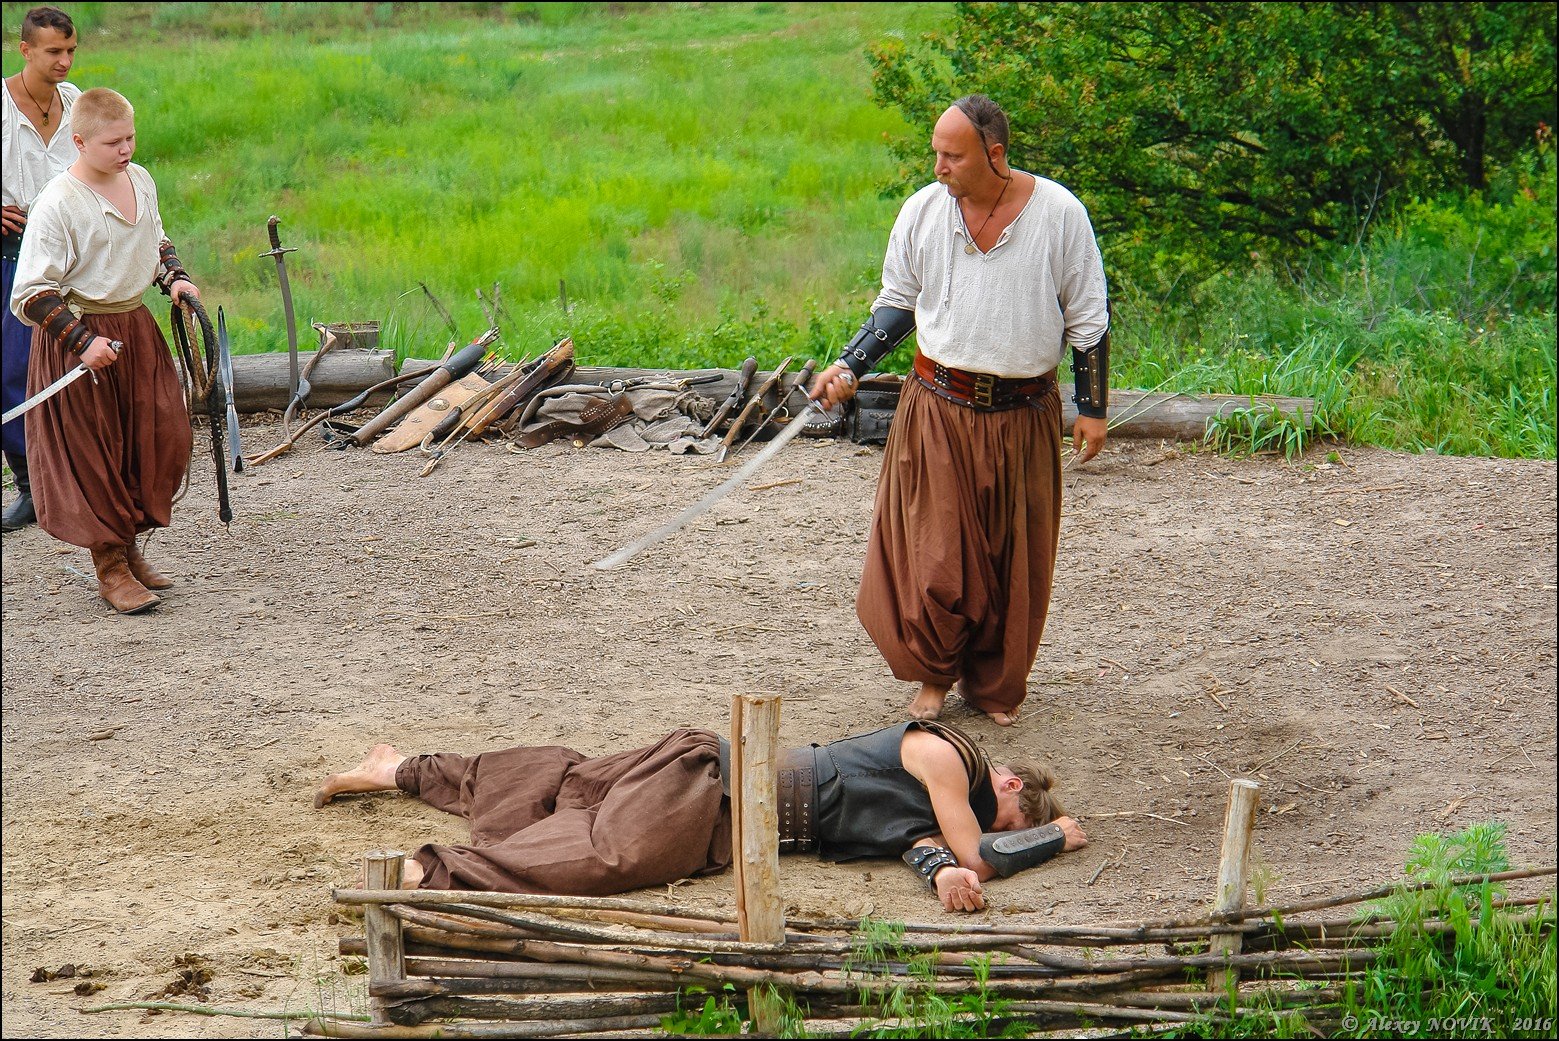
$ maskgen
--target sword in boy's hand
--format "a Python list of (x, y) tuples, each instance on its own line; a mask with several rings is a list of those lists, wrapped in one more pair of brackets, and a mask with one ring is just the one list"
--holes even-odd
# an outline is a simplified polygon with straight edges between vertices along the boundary
[(0, 423), (7, 424), (20, 417), (45, 401), (57, 394), (82, 376), (92, 371), (82, 362), (45, 388), (6, 412), (0, 418)]
[(813, 399), (757, 454), (733, 475), (698, 502), (687, 508), (675, 518), (641, 538), (594, 563), (595, 569), (608, 570), (621, 566), (644, 550), (664, 540), (710, 509), (713, 505), (734, 489), (748, 480), (803, 429), (813, 414), (822, 412), (821, 402)]

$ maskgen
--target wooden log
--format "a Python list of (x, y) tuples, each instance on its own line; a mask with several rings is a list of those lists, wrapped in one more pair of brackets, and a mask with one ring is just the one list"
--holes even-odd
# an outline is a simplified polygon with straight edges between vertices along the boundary
[[(1210, 421), (1242, 409), (1266, 409), (1285, 415), (1300, 413), (1307, 428), (1314, 421), (1315, 399), (1272, 395), (1247, 395), (1162, 393), (1131, 389), (1112, 389), (1110, 393), (1110, 437), (1200, 441), (1205, 437)], [(731, 394), (739, 376), (738, 370), (714, 368), (683, 370), (580, 366), (569, 379), (572, 383), (607, 385), (616, 381), (660, 376), (679, 378), (718, 376), (719, 380), (690, 388), (718, 404)], [(1062, 403), (1062, 432), (1069, 432), (1077, 415), (1071, 383), (1061, 383), (1058, 387)], [(407, 358), (401, 370), (431, 368), (437, 360)], [(786, 393), (794, 384), (795, 376), (785, 379)]]
[(416, 1025), (433, 1018), (467, 1017), (488, 1020), (544, 1020), (554, 1023), (627, 1016), (654, 1016), (651, 1025), (659, 1026), (659, 1017), (675, 1012), (681, 997), (676, 993), (599, 996), (542, 997), (527, 996), (524, 1001), (518, 1001), (445, 993), (411, 1000), (401, 999), (395, 1014), (400, 1025)]
[[(1192, 1010), (1214, 1008), (1227, 1001), (1227, 992), (1199, 991), (1146, 991), (1127, 991), (1097, 995), (1094, 1000), (1102, 1004), (1117, 1004), (1141, 1008), (1185, 1009)], [(1303, 1006), (1332, 1003), (1341, 1000), (1343, 992), (1340, 988), (1298, 989), (1291, 987), (1246, 987), (1239, 990), (1238, 999), (1240, 1006), (1249, 1007), (1254, 1005), (1284, 1007)]]
[(423, 907), (445, 904), (462, 904), (498, 908), (575, 908), (632, 911), (650, 914), (662, 914), (700, 920), (735, 924), (735, 914), (627, 898), (567, 896), (434, 890), (392, 891), (365, 889), (334, 889), (331, 896), (336, 903), (364, 905), (394, 903)]
[[(1214, 913), (1225, 913), (1243, 908), (1249, 875), (1249, 859), (1252, 835), (1259, 803), (1260, 784), (1242, 778), (1231, 780), (1214, 904)], [(1210, 949), (1213, 953), (1239, 954), (1242, 935), (1237, 929), (1213, 932)], [(1216, 992), (1238, 984), (1238, 971), (1217, 970), (1209, 974), (1209, 988)]]
[[(311, 410), (328, 408), (347, 400), (366, 389), (395, 375), (394, 352), (386, 350), (337, 350), (329, 351), (309, 376), (312, 391), (306, 407)], [(270, 409), (283, 410), (288, 405), (289, 361), (286, 353), (238, 354), (233, 358), (234, 402), (238, 412), (251, 413)], [(364, 407), (381, 406), (390, 399), (386, 391), (365, 403)], [(316, 352), (300, 352), (300, 368), (310, 360)]]
[[(405, 955), (401, 922), (385, 906), (373, 906), (366, 910), (364, 916), (365, 942), (368, 964), (369, 988), (400, 982), (406, 979)], [(368, 887), (382, 890), (399, 888), (403, 877), (405, 854), (399, 851), (386, 850), (368, 853), (364, 862), (364, 878)], [(378, 1027), (391, 1024), (389, 1004), (370, 998), (371, 1022)]]
[[(591, 983), (569, 978), (489, 977), (440, 976), (426, 979), (417, 978), (410, 966), (419, 959), (408, 956), (408, 970), (411, 976), (404, 984), (394, 985), (383, 990), (380, 995), (388, 999), (400, 1000), (449, 995), (489, 996), (500, 995), (544, 995), (564, 997), (586, 995), (616, 995), (650, 993), (667, 994), (676, 992), (676, 987), (639, 985), (624, 982), (603, 984), (598, 981)], [(458, 972), (458, 961), (450, 959)], [(414, 949), (409, 944), (408, 955)]]
[[(682, 982), (676, 975), (667, 972), (520, 961), (479, 960), (471, 957), (469, 952), (456, 952), (460, 957), (448, 957), (449, 950), (408, 940), (406, 944), (408, 975), (414, 976), (504, 980), (518, 980), (542, 989), (597, 991), (610, 988), (648, 990), (673, 989)], [(339, 952), (346, 955), (363, 955), (367, 951), (361, 938), (343, 938), (338, 945)]]
[[(777, 696), (733, 695), (731, 735), (733, 859), (736, 881), (738, 929), (743, 944), (785, 944), (785, 923), (779, 887), (777, 772), (780, 765), (779, 726), (781, 699)], [(754, 1031), (762, 1036), (776, 1036), (781, 1022), (782, 1002), (772, 989), (759, 986), (748, 989), (748, 1000)]]
[(304, 1033), (314, 1036), (350, 1038), (418, 1039), (423, 1038), (488, 1038), (557, 1037), (578, 1033), (600, 1033), (612, 1030), (647, 1031), (659, 1027), (661, 1016), (616, 1017), (587, 1021), (546, 1021), (526, 1023), (502, 1022), (443, 1023), (417, 1026), (379, 1026), (320, 1018), (309, 1020), (304, 1027)]
[(1457, 876), (1445, 880), (1414, 883), (1399, 881), (1337, 896), (1317, 898), (1280, 905), (1269, 905), (1221, 913), (1214, 913), (1195, 918), (1147, 922), (1127, 927), (1143, 933), (1154, 929), (1191, 928), (1260, 918), (1285, 917), (1311, 911), (1377, 900), (1398, 893), (1410, 893), (1439, 888), (1479, 885), (1489, 882), (1498, 882), (1552, 876), (1559, 872), (1555, 864), (1500, 872)]
[(737, 916), (740, 938), (745, 943), (782, 944), (785, 939), (785, 923), (779, 889), (778, 816), (776, 782), (779, 759), (778, 741), (780, 697), (737, 695), (732, 700), (731, 766), (734, 777), (732, 785), (733, 856), (737, 885)]

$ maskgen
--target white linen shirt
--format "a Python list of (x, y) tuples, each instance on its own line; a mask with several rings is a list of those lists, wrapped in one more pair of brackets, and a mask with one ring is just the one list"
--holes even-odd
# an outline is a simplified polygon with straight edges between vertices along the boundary
[(1033, 196), (988, 252), (964, 252), (972, 239), (957, 204), (940, 182), (919, 189), (903, 206), (893, 228), (883, 266), (882, 290), (873, 305), (914, 311), (918, 346), (929, 359), (950, 367), (1011, 378), (1034, 377), (1057, 369), (1065, 343), (1091, 349), (1108, 329), (1107, 287), (1101, 258), (1085, 207), (1070, 191), (1055, 182), (1036, 176)]
[(148, 172), (132, 162), (127, 168), (137, 199), (135, 222), (128, 221), (112, 203), (68, 172), (52, 180), (32, 206), (23, 239), (9, 308), (21, 322), (33, 324), (21, 311), (25, 302), (46, 289), (59, 292), (74, 311), (90, 313), (119, 313), (133, 309), (161, 271), (160, 244), (164, 237), (154, 182)]
[(69, 167), (78, 157), (70, 125), (70, 109), (83, 91), (66, 80), (58, 85), (60, 122), (48, 144), (44, 144), (41, 134), (21, 112), (8, 88), (0, 84), (0, 94), (4, 94), (3, 110), (0, 114), (0, 146), (0, 203), (29, 208), (48, 182)]

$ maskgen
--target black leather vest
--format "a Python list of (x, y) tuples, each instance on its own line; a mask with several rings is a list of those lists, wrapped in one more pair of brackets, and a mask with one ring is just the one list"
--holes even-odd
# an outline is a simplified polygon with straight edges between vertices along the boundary
[[(867, 857), (898, 857), (913, 846), (918, 839), (941, 832), (925, 785), (904, 768), (899, 750), (906, 731), (921, 724), (911, 721), (824, 745), (812, 745), (817, 764), (819, 854), (837, 862)], [(996, 815), (996, 795), (988, 780), (971, 790), (970, 803), (983, 833), (990, 831)]]

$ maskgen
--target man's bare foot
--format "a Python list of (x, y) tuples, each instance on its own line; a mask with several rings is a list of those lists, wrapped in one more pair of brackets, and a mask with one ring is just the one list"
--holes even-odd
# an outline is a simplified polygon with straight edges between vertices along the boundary
[(327, 776), (315, 793), (314, 802), (315, 809), (322, 807), (338, 795), (345, 794), (391, 791), (396, 789), (395, 777), (398, 766), (408, 758), (388, 744), (378, 744), (373, 747), (363, 762), (348, 771)]
[(908, 708), (908, 714), (912, 719), (924, 721), (938, 720), (944, 705), (949, 688), (923, 683), (919, 693)]
[[(404, 859), (402, 870), (402, 880), (399, 888), (405, 890), (414, 890), (418, 888), (425, 875), (425, 871), (419, 862), (409, 856)], [(366, 889), (368, 884), (365, 872), (359, 871), (356, 880), (356, 886), (360, 889)]]
[(1015, 710), (1009, 713), (1001, 711), (987, 713), (999, 726), (1011, 726), (1017, 723), (1019, 718), (1019, 712)]

